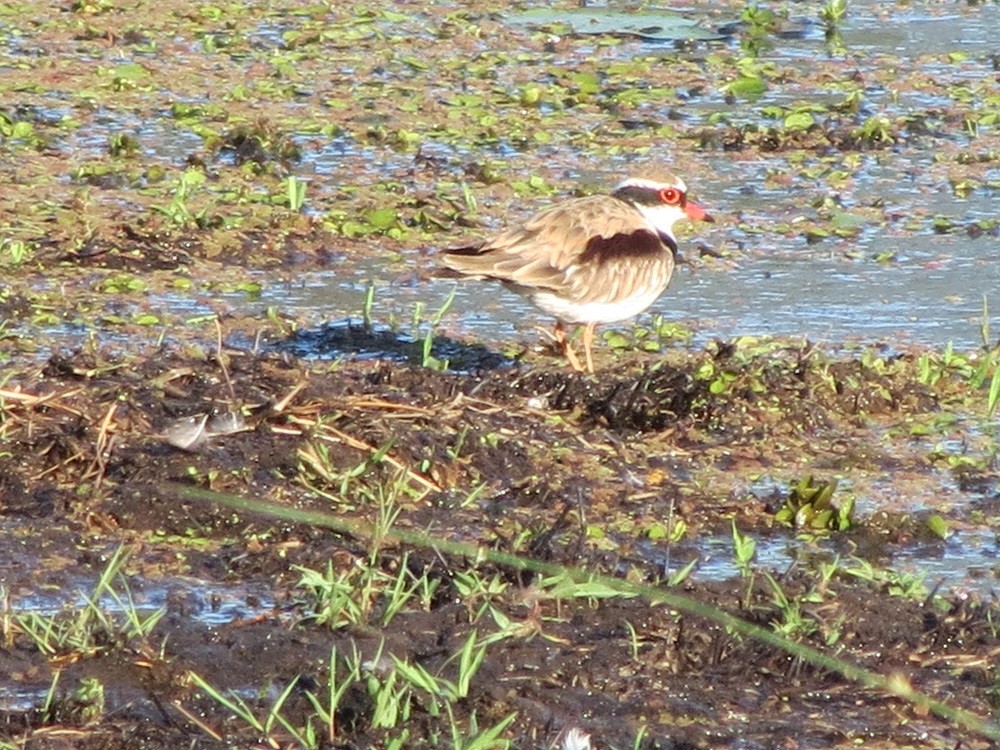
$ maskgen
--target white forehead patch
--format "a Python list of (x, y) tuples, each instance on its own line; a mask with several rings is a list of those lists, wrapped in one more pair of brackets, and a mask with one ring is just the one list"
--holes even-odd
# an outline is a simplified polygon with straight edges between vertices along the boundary
[(668, 175), (668, 181), (660, 181), (644, 178), (630, 177), (621, 182), (616, 188), (616, 190), (628, 187), (637, 187), (658, 190), (665, 187), (674, 187), (686, 193), (687, 189), (685, 183), (679, 178), (672, 175)]

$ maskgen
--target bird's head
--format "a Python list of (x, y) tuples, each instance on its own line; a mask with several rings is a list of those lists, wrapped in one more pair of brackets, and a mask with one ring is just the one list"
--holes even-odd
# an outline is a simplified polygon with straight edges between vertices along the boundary
[(658, 234), (674, 239), (673, 228), (677, 220), (686, 219), (711, 222), (715, 220), (701, 206), (688, 199), (686, 185), (681, 179), (671, 175), (661, 179), (653, 179), (634, 177), (626, 179), (617, 186), (612, 194), (616, 197), (633, 205), (656, 230)]

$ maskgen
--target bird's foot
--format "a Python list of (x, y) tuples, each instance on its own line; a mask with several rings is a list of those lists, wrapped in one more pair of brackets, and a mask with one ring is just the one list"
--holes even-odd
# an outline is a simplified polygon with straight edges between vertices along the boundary
[(587, 368), (581, 363), (579, 358), (567, 341), (564, 350), (563, 348), (563, 353), (572, 369), (577, 372), (593, 372), (593, 370)]
[(573, 370), (577, 372), (594, 372), (584, 366), (573, 349), (566, 334), (565, 330), (561, 323), (557, 323), (550, 334), (547, 330), (545, 333), (555, 344), (566, 359)]

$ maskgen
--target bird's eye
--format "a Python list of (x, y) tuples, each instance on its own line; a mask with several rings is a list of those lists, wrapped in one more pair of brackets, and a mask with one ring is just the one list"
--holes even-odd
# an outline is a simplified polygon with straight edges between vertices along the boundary
[(660, 189), (659, 196), (662, 202), (668, 205), (676, 205), (680, 203), (682, 199), (682, 192), (674, 187)]

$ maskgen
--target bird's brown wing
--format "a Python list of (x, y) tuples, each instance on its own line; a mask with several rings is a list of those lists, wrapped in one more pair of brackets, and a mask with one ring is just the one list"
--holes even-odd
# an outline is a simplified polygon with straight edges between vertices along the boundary
[[(507, 230), (480, 246), (446, 251), (441, 258), (445, 266), (463, 274), (500, 280), (527, 286), (563, 285), (565, 271), (582, 263), (601, 262), (605, 238), (616, 257), (629, 254), (624, 238), (637, 233), (647, 240), (655, 240), (656, 252), (660, 250), (660, 243), (643, 218), (633, 207), (611, 196), (599, 195), (565, 201), (536, 214), (521, 225)], [(635, 249), (641, 254), (647, 254), (653, 247), (651, 242), (641, 242)]]
[(666, 277), (672, 269), (671, 251), (636, 210), (616, 197), (601, 195), (569, 200), (538, 213), (520, 226), (506, 231), (479, 247), (465, 248), (446, 252), (440, 259), (447, 268), (464, 275), (498, 280), (527, 291), (534, 289), (550, 289), (568, 298), (584, 302), (619, 298), (631, 287), (664, 272), (663, 264), (667, 262)]

